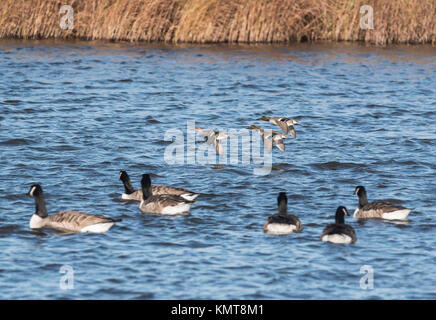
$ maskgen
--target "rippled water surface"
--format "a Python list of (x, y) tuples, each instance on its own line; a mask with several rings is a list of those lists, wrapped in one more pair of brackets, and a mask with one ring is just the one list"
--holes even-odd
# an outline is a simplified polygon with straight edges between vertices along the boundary
[[(436, 298), (435, 176), (436, 102), (436, 49), (429, 47), (370, 48), (357, 45), (241, 46), (183, 46), (179, 47), (83, 42), (28, 42), (2, 41), (0, 47), (0, 299), (107, 299), (404, 299)], [(216, 165), (207, 163), (166, 164), (164, 154), (171, 142), (165, 140), (165, 131), (172, 129), (187, 133), (186, 121), (193, 120), (201, 127), (243, 129), (254, 123), (268, 129), (274, 126), (255, 119), (263, 115), (285, 115), (298, 119), (297, 138), (286, 141), (286, 153), (274, 149), (270, 175), (255, 175), (252, 169), (259, 166), (251, 161)], [(374, 220), (360, 222), (349, 216), (346, 221), (356, 229), (358, 241), (351, 245), (334, 245), (318, 241), (324, 226), (333, 221), (336, 206), (344, 205), (353, 213), (358, 200), (353, 194), (356, 185), (365, 185), (370, 199), (395, 199), (397, 203), (414, 209), (405, 224)], [(123, 188), (117, 176), (122, 168), (128, 171), (136, 188), (142, 173), (151, 173), (153, 183), (177, 186), (202, 193), (188, 215), (170, 217), (140, 213), (137, 204), (119, 201)], [(31, 183), (42, 183), (49, 213), (67, 209), (75, 209), (123, 219), (106, 234), (58, 235), (49, 230), (36, 232), (29, 229), (29, 220), (34, 211), (33, 199), (26, 195)], [(303, 233), (284, 236), (263, 234), (263, 225), (268, 215), (276, 212), (276, 198), (279, 191), (287, 191), (289, 198), (289, 210), (300, 218), (304, 226)], [(62, 290), (60, 269), (65, 264), (74, 269), (74, 289)], [(371, 266), (374, 271), (374, 289), (363, 290), (360, 286), (362, 266)], [(196, 150), (202, 145), (198, 137)]]

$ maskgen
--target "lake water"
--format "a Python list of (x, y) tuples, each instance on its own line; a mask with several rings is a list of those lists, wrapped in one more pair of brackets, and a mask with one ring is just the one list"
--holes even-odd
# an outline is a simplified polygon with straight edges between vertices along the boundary
[[(0, 41), (0, 299), (406, 299), (436, 299), (436, 200), (435, 193), (436, 85), (436, 49), (428, 46), (376, 48), (353, 44), (310, 44), (283, 46), (177, 46), (95, 42)], [(241, 149), (235, 161), (222, 164), (188, 162), (187, 121), (194, 121), (200, 127), (244, 130), (251, 124), (277, 130), (281, 129), (256, 119), (263, 115), (291, 116), (302, 123), (296, 127), (298, 138), (286, 140), (286, 153), (275, 149), (272, 155), (272, 171), (265, 175), (254, 174), (254, 157), (244, 162)], [(355, 229), (358, 241), (351, 245), (337, 245), (320, 242), (319, 237), (326, 224), (333, 222), (336, 207), (344, 204), (352, 214), (357, 204), (354, 188), (358, 185), (366, 185), (369, 199), (393, 199), (398, 204), (414, 209), (407, 222), (397, 223), (374, 220), (359, 222), (351, 216), (345, 219)], [(127, 170), (135, 187), (139, 188), (141, 173), (151, 173), (153, 183), (183, 187), (201, 193), (189, 214), (171, 217), (140, 213), (138, 204), (119, 201), (123, 188), (118, 176), (120, 169)], [(72, 209), (123, 219), (106, 234), (59, 235), (47, 229), (41, 232), (29, 230), (29, 220), (34, 211), (34, 200), (26, 194), (34, 182), (42, 183), (49, 213)], [(289, 210), (300, 218), (305, 230), (298, 234), (277, 236), (263, 234), (263, 225), (269, 215), (276, 212), (276, 196), (281, 191), (287, 191)], [(173, 143), (164, 140), (167, 132), (181, 132), (186, 152), (181, 161), (169, 165), (164, 153)], [(68, 279), (69, 289), (64, 287), (66, 274), (60, 273), (62, 267), (75, 273)], [(199, 136), (194, 151), (203, 146)], [(368, 280), (373, 277), (373, 289)]]

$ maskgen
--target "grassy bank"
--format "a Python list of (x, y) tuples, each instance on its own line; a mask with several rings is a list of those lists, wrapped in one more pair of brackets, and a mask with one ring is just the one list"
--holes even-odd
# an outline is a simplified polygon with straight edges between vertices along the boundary
[[(192, 42), (204, 43), (209, 42), (279, 42), (315, 40), (354, 41), (362, 41), (384, 45), (394, 43), (429, 43), (436, 44), (436, 0), (61, 0), (0, 0), (0, 38), (40, 39), (45, 38), (72, 39), (93, 39), (141, 41)], [(63, 30), (60, 26), (60, 7), (67, 4), (74, 8), (74, 30)], [(362, 5), (371, 5), (374, 10), (374, 30), (361, 30), (360, 25), (362, 14), (358, 11)]]

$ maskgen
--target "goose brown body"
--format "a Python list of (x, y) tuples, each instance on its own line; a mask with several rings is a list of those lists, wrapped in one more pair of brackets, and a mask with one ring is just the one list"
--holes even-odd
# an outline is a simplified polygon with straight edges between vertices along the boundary
[(178, 214), (188, 212), (190, 208), (194, 201), (188, 200), (178, 195), (170, 195), (166, 194), (162, 195), (154, 195), (152, 189), (150, 176), (148, 174), (144, 174), (141, 181), (142, 197), (141, 202), (139, 206), (140, 210), (145, 213), (166, 214)]
[(285, 192), (281, 192), (277, 198), (278, 206), (278, 213), (273, 215), (269, 216), (263, 228), (265, 233), (280, 234), (286, 234), (296, 232), (300, 232), (303, 228), (301, 223), (297, 216), (287, 213), (287, 197)]
[(86, 229), (92, 226), (99, 224), (114, 224), (116, 221), (110, 218), (100, 215), (89, 214), (87, 213), (73, 210), (71, 211), (62, 211), (49, 216), (43, 221), (42, 227), (46, 227), (69, 232), (86, 232)]
[(323, 231), (320, 237), (320, 240), (326, 242), (349, 244), (350, 243), (354, 243), (357, 239), (354, 229), (349, 225), (345, 224), (345, 220), (344, 217), (349, 214), (347, 210), (344, 206), (337, 207), (335, 218), (335, 224), (328, 224)]
[[(188, 200), (194, 199), (199, 195), (182, 188), (171, 187), (162, 185), (155, 185), (157, 186), (152, 186), (152, 191), (153, 195), (178, 195)], [(123, 197), (125, 200), (129, 200), (140, 201), (142, 200), (142, 191), (143, 190), (139, 189), (134, 192)], [(190, 198), (192, 199), (187, 199), (188, 196), (192, 197)]]
[(48, 228), (55, 229), (66, 232), (104, 232), (110, 229), (116, 222), (121, 220), (116, 220), (102, 215), (92, 214), (74, 210), (64, 211), (58, 212), (52, 215), (48, 215), (45, 204), (45, 202), (42, 187), (37, 184), (32, 186), (28, 194), (34, 198), (36, 210), (31, 219), (29, 225), (31, 229)]
[[(153, 195), (148, 198), (140, 204), (140, 210), (145, 213), (166, 214), (175, 214), (185, 212), (187, 212), (193, 202), (192, 201), (188, 201), (181, 197), (176, 195)], [(179, 210), (174, 208), (181, 208)], [(186, 210), (181, 209), (185, 208)]]
[(398, 220), (406, 219), (407, 215), (411, 212), (411, 209), (406, 208), (402, 206), (392, 204), (387, 201), (379, 200), (369, 203), (367, 199), (366, 189), (362, 186), (357, 186), (354, 193), (358, 196), (359, 200), (358, 206), (354, 213), (354, 217), (360, 219), (381, 218), (379, 219)]
[[(199, 195), (183, 188), (180, 188), (162, 185), (152, 186), (152, 195), (178, 195), (188, 200), (195, 200)], [(123, 182), (125, 190), (122, 195), (122, 199), (127, 200), (137, 201), (141, 201), (143, 196), (142, 189), (134, 190), (131, 184), (130, 179), (126, 171), (120, 171), (119, 179)]]

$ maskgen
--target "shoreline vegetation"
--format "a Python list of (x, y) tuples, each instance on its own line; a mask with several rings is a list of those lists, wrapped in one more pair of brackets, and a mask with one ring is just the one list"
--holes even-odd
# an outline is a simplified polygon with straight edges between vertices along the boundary
[[(67, 1), (51, 0), (0, 0), (0, 39), (64, 39), (161, 42), (174, 43), (280, 43), (324, 40), (333, 41), (358, 41), (378, 45), (401, 44), (436, 44), (436, 0), (71, 0)], [(60, 27), (60, 20), (64, 14), (59, 13), (61, 7), (66, 4), (71, 5), (74, 11), (74, 28), (66, 31)], [(369, 4), (373, 9), (373, 19), (374, 29), (361, 29), (360, 22), (365, 13), (360, 13), (360, 7)]]

